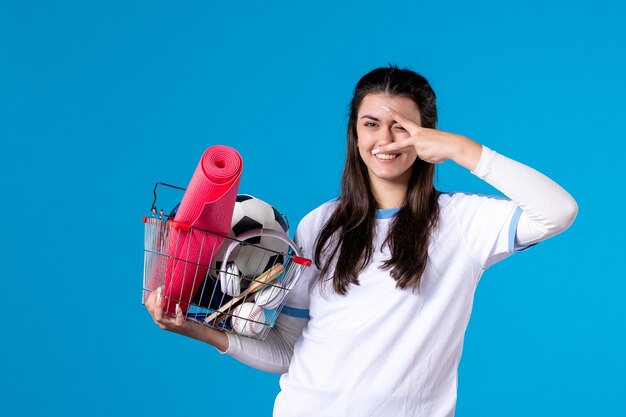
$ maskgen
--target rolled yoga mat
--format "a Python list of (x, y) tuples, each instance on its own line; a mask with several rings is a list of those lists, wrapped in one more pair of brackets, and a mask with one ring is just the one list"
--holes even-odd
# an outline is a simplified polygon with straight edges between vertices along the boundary
[[(169, 256), (165, 282), (163, 305), (163, 310), (174, 315), (177, 302), (179, 299), (181, 309), (185, 314), (194, 295), (203, 282), (206, 274), (224, 239), (229, 233), (243, 165), (241, 155), (235, 150), (227, 146), (217, 145), (209, 148), (205, 151), (192, 177), (175, 216), (172, 230), (169, 236), (168, 252)], [(191, 230), (177, 226), (179, 224), (191, 226)], [(202, 230), (216, 233), (206, 233)]]

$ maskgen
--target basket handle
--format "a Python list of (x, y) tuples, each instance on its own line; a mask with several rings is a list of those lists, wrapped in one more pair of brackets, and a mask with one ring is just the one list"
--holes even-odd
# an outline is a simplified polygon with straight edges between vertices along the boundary
[[(173, 185), (161, 182), (156, 182), (153, 191), (154, 198), (152, 203), (151, 210), (150, 210), (153, 214), (157, 214), (157, 208), (156, 204), (157, 200), (157, 189), (159, 185), (161, 185), (172, 188), (184, 191), (186, 190), (186, 188), (180, 187)], [(162, 217), (165, 215), (161, 209), (160, 216)]]

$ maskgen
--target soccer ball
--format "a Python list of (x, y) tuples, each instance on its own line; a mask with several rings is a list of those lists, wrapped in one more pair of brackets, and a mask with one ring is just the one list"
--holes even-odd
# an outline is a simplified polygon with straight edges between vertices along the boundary
[[(246, 231), (257, 229), (268, 229), (287, 234), (289, 228), (287, 220), (279, 211), (264, 201), (250, 195), (242, 194), (237, 196), (231, 226), (231, 237), (236, 238)], [(242, 276), (247, 277), (258, 275), (270, 268), (275, 262), (283, 262), (283, 256), (270, 252), (272, 251), (286, 253), (290, 247), (285, 243), (273, 237), (262, 236), (248, 239), (231, 253), (229, 261), (233, 261), (239, 270)], [(217, 267), (221, 266), (227, 245), (223, 245), (218, 253), (217, 260), (221, 262)]]
[[(239, 284), (222, 289), (225, 293), (236, 295), (247, 287), (254, 278), (267, 270), (277, 263), (284, 263), (284, 258), (280, 253), (287, 253), (290, 245), (278, 239), (270, 236), (261, 236), (248, 239), (233, 249), (227, 262), (231, 262), (237, 267), (229, 270), (236, 270), (241, 278)], [(255, 229), (270, 229), (288, 236), (289, 225), (286, 217), (272, 206), (262, 200), (248, 194), (239, 194), (236, 199), (229, 237), (235, 239), (243, 233)], [(232, 239), (226, 239), (215, 258), (211, 271), (218, 275), (227, 248), (231, 243)]]

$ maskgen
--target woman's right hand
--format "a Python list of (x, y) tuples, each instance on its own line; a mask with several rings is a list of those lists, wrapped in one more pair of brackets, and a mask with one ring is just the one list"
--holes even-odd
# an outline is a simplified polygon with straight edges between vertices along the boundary
[(176, 316), (173, 318), (163, 314), (162, 301), (162, 286), (151, 292), (145, 303), (147, 309), (153, 320), (161, 329), (176, 333), (208, 343), (224, 352), (228, 349), (228, 339), (225, 333), (200, 323), (185, 319), (179, 305), (176, 306)]
[(181, 310), (179, 304), (176, 305), (176, 317), (172, 318), (163, 314), (162, 303), (162, 287), (158, 287), (156, 290), (151, 292), (145, 304), (154, 322), (162, 329), (185, 335), (190, 326), (186, 324)]

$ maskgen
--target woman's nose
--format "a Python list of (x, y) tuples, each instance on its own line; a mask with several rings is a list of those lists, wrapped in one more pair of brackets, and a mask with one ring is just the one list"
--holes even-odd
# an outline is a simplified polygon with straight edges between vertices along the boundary
[(395, 138), (393, 133), (390, 127), (385, 127), (381, 129), (379, 129), (379, 135), (378, 140), (381, 145), (391, 143), (395, 141)]

